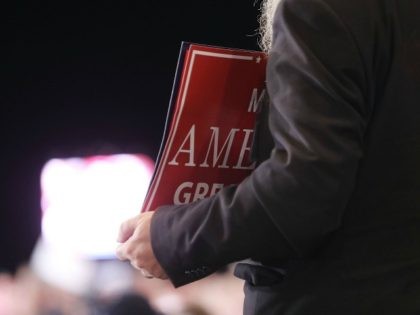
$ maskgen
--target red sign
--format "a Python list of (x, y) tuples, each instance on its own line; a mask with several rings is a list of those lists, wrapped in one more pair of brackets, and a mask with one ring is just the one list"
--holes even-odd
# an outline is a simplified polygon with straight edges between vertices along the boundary
[(153, 179), (144, 204), (143, 211), (151, 211), (162, 205), (188, 203), (212, 195), (225, 186), (238, 183), (244, 179), (254, 168), (254, 164), (249, 160), (258, 101), (265, 92), (265, 76), (266, 56), (264, 52), (191, 44), (187, 44), (181, 49), (178, 76), (175, 80), (173, 98), (170, 105), (175, 106), (168, 116), (169, 129), (162, 144)]

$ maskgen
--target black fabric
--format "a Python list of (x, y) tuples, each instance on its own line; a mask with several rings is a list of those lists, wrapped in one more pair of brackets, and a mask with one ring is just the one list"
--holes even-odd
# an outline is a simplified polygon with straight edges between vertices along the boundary
[(259, 265), (246, 263), (239, 263), (235, 265), (234, 275), (237, 277), (244, 280), (251, 285), (256, 286), (258, 285), (263, 286), (270, 286), (276, 284), (280, 282), (284, 279), (285, 274), (285, 270), (279, 268), (269, 267), (263, 265)]
[[(240, 187), (230, 186), (223, 190), (223, 194), (218, 194), (217, 198), (210, 198), (192, 203), (188, 205), (166, 206), (159, 208), (152, 219), (151, 232), (153, 250), (158, 260), (165, 270), (173, 284), (177, 287), (202, 278), (216, 271), (227, 264), (251, 257), (256, 260), (265, 262), (272, 265), (281, 263), (287, 258), (295, 255), (291, 247), (278, 231), (264, 212), (257, 211), (261, 207), (252, 197), (246, 198), (243, 191), (248, 189), (249, 181), (245, 181)], [(247, 211), (238, 212), (233, 209), (243, 209)]]
[[(259, 145), (272, 153), (246, 180), (236, 186), (225, 188), (213, 197), (187, 205), (158, 209), (152, 223), (152, 245), (158, 259), (176, 286), (200, 279), (224, 264), (249, 258), (262, 262), (262, 266), (240, 265), (239, 276), (247, 278), (245, 314), (288, 314), (420, 314), (420, 166), (420, 7), (418, 0), (282, 0), (274, 18), (274, 39), (267, 68), (267, 87), (270, 100), (269, 124), (271, 137), (266, 143), (261, 139)], [(279, 278), (278, 269), (286, 271)]]

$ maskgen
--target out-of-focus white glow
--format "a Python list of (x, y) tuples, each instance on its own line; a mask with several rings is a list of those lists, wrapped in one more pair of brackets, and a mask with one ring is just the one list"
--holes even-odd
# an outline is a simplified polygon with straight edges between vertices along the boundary
[(66, 249), (58, 244), (51, 244), (41, 237), (38, 241), (31, 256), (30, 267), (37, 276), (45, 282), (53, 286), (74, 294), (83, 296), (89, 292), (94, 274), (94, 263), (90, 260), (80, 254)]
[(116, 240), (120, 224), (125, 220), (139, 213), (149, 185), (153, 171), (154, 163), (149, 157), (141, 155), (118, 154), (120, 155), (98, 156), (83, 158), (51, 159), (45, 165), (41, 174), (41, 205), (43, 210), (42, 227), (42, 234), (48, 243), (53, 244), (92, 258), (113, 258), (116, 245)]

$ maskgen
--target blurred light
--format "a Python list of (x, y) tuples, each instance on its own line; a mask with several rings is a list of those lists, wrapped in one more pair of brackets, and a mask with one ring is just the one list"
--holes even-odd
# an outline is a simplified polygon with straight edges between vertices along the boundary
[(91, 281), (94, 275), (94, 266), (93, 261), (87, 259), (82, 255), (59, 246), (59, 244), (51, 244), (41, 237), (38, 241), (31, 256), (30, 266), (33, 272), (46, 283), (60, 289), (73, 294), (82, 296), (87, 294), (91, 288)]
[(139, 213), (153, 173), (154, 163), (149, 157), (142, 155), (118, 154), (120, 155), (97, 156), (82, 158), (53, 159), (48, 161), (43, 168), (41, 175), (41, 206), (43, 211), (42, 224), (42, 236), (50, 244), (59, 246), (73, 252), (93, 258), (113, 258), (116, 245), (116, 240), (120, 224), (125, 220)]

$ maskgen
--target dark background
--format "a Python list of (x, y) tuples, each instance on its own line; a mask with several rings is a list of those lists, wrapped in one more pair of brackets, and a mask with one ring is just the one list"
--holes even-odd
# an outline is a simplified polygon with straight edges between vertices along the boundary
[(28, 259), (40, 231), (40, 199), (39, 177), (42, 166), (49, 158), (114, 153), (147, 153), (154, 159), (158, 152), (181, 41), (251, 49), (258, 49), (256, 33), (259, 3), (253, 0), (201, 1), (80, 1), (51, 1), (16, 1), (2, 9), (1, 64), (1, 101), (0, 236), (0, 269), (13, 271)]

